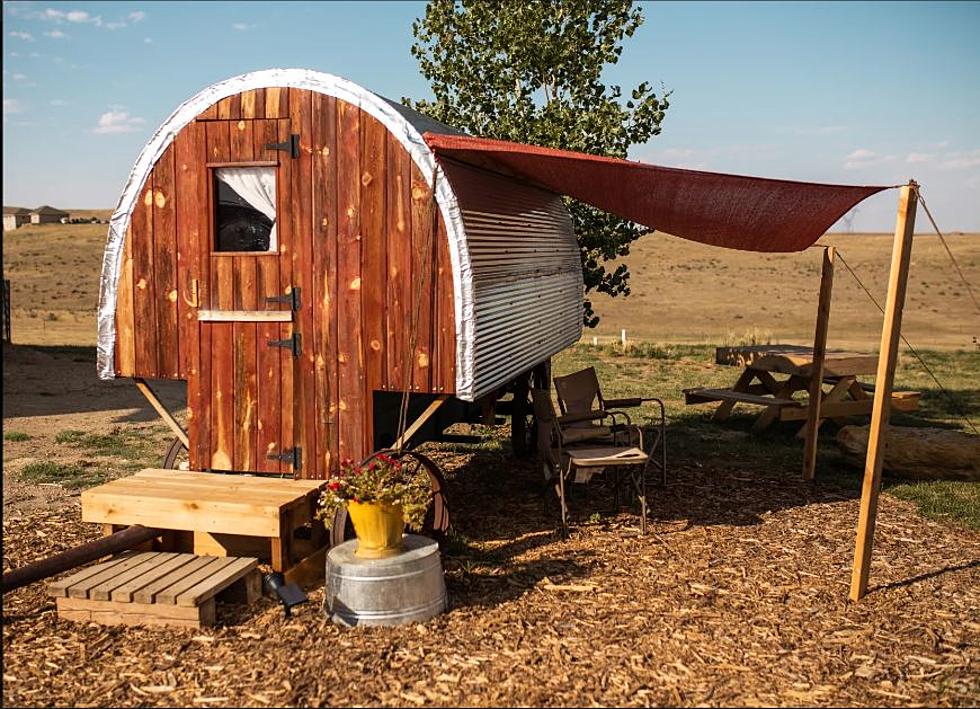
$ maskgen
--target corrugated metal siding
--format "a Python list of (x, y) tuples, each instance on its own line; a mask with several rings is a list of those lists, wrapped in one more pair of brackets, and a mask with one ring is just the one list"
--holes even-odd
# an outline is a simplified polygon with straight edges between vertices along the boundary
[(559, 195), (484, 170), (445, 160), (442, 166), (459, 203), (472, 270), (474, 312), (473, 365), (473, 398), (479, 398), (577, 341), (582, 331), (582, 277), (579, 250), (569, 215)]

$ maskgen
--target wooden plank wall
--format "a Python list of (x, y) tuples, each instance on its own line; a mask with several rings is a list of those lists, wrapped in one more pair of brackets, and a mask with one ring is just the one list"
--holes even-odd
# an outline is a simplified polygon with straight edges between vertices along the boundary
[[(445, 228), (424, 178), (402, 146), (378, 121), (351, 104), (305, 90), (268, 87), (221, 100), (182, 130), (153, 170), (136, 207), (126, 241), (117, 298), (116, 372), (120, 376), (187, 379), (192, 464), (199, 469), (211, 466), (213, 450), (228, 458), (222, 463), (235, 469), (289, 470), (289, 466), (263, 462), (267, 453), (301, 444), (304, 450), (304, 477), (322, 477), (343, 458), (360, 458), (371, 451), (373, 391), (453, 392), (455, 383), (455, 321), (452, 273)], [(212, 184), (206, 162), (268, 158), (264, 145), (288, 139), (290, 133), (300, 133), (301, 155), (295, 161), (280, 153), (278, 221), (280, 251), (277, 256), (213, 256), (210, 249)], [(265, 309), (264, 299), (291, 286), (302, 288), (302, 306), (295, 323), (239, 323), (218, 328), (197, 324), (197, 309)], [(288, 338), (294, 330), (303, 336), (303, 356), (296, 360), (286, 349), (263, 347), (267, 340)], [(417, 322), (416, 354), (410, 356), (410, 329)], [(254, 361), (235, 352), (256, 352)], [(227, 391), (255, 396), (226, 396)]]

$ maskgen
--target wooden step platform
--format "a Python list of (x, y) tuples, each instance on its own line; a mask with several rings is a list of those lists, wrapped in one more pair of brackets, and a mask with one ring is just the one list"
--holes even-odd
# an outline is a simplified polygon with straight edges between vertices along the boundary
[[(326, 480), (296, 480), (249, 475), (156, 469), (144, 469), (129, 477), (120, 478), (84, 491), (81, 496), (83, 521), (104, 524), (108, 531), (135, 524), (171, 531), (164, 540), (163, 550), (220, 556), (256, 556), (269, 560), (274, 570), (285, 573), (289, 580), (303, 581), (294, 572), (302, 576), (309, 570), (322, 579), (327, 541), (323, 524), (315, 518), (318, 498)], [(301, 539), (296, 533), (303, 527), (308, 533)]]
[(261, 582), (257, 558), (196, 556), (192, 554), (160, 552), (128, 552), (108, 561), (85, 568), (65, 578), (49, 583), (47, 589), (50, 596), (55, 597), (59, 616), (72, 621), (133, 625), (170, 625), (196, 628), (213, 625), (215, 621), (215, 599), (220, 593), (223, 600), (251, 603), (261, 597)]

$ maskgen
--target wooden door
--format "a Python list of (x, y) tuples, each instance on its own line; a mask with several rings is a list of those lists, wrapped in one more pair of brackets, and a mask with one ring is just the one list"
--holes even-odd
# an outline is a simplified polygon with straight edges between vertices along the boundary
[[(294, 338), (294, 323), (303, 294), (293, 289), (291, 259), (295, 235), (289, 215), (292, 203), (291, 184), (296, 157), (288, 119), (210, 121), (206, 123), (208, 209), (209, 215), (207, 308), (199, 312), (202, 364), (201, 383), (210, 393), (209, 418), (199, 424), (209, 426), (209, 469), (278, 473), (299, 473), (302, 454), (294, 440), (294, 384), (302, 342)], [(247, 222), (264, 218), (273, 224), (268, 234), (252, 239), (261, 229)], [(257, 204), (270, 209), (274, 200), (275, 212), (271, 218), (252, 207)], [(270, 176), (274, 176), (274, 191), (268, 188)]]

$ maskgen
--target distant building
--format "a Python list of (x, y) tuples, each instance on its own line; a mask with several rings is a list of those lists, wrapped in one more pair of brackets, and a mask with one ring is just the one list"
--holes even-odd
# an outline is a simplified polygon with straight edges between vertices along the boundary
[(30, 213), (30, 222), (33, 224), (56, 223), (61, 223), (62, 218), (67, 218), (70, 216), (68, 212), (63, 211), (47, 205), (42, 205)]
[(31, 218), (31, 213), (28, 209), (16, 207), (5, 207), (3, 209), (3, 231), (10, 231), (14, 230), (23, 224), (30, 222)]

